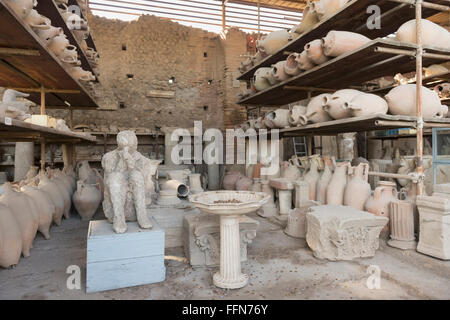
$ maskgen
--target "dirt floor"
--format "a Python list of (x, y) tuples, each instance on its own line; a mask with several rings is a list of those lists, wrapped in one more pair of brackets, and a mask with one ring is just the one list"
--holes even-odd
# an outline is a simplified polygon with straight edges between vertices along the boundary
[[(281, 227), (264, 219), (255, 216), (261, 223), (257, 237), (249, 247), (248, 255), (249, 259), (242, 265), (243, 271), (251, 276), (249, 285), (239, 290), (225, 290), (215, 287), (212, 283), (212, 275), (218, 268), (193, 268), (186, 262), (174, 260), (166, 260), (166, 280), (161, 283), (90, 294), (85, 294), (86, 256), (86, 239), (88, 222), (82, 222), (75, 213), (69, 220), (65, 220), (60, 227), (53, 227), (51, 231), (51, 239), (46, 241), (40, 234), (36, 237), (30, 258), (22, 258), (18, 266), (13, 269), (0, 269), (0, 299), (391, 299), (450, 299), (450, 261), (444, 262), (413, 251), (402, 251), (389, 247), (382, 240), (381, 247), (375, 257), (348, 262), (332, 262), (319, 260), (314, 257), (304, 240), (295, 239), (285, 235)], [(81, 267), (81, 289), (68, 290), (66, 282), (69, 276), (66, 271), (71, 264)], [(381, 289), (369, 289), (366, 284), (369, 276), (367, 270), (370, 265), (378, 266), (381, 271)], [(166, 256), (184, 257), (183, 248), (166, 249)], [(101, 212), (95, 216), (101, 218)]]

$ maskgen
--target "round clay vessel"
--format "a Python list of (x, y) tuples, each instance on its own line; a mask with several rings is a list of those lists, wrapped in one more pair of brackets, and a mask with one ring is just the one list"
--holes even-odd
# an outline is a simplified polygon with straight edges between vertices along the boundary
[(67, 188), (64, 181), (60, 178), (56, 177), (52, 177), (50, 180), (55, 183), (58, 187), (58, 189), (63, 199), (64, 203), (64, 209), (63, 214), (66, 219), (69, 219), (70, 217), (71, 200), (72, 196), (70, 192)]
[(321, 39), (317, 39), (309, 43), (305, 46), (305, 49), (308, 59), (317, 65), (323, 64), (329, 60), (329, 57), (326, 56), (323, 50), (322, 43)]
[(311, 161), (311, 163), (310, 168), (308, 172), (304, 177), (304, 181), (309, 184), (309, 200), (314, 201), (316, 200), (316, 190), (318, 181), (320, 177), (320, 175), (318, 169), (318, 165), (317, 161)]
[[(365, 210), (376, 215), (385, 217), (389, 219), (390, 217), (390, 202), (398, 200), (398, 194), (395, 182), (384, 181), (380, 181), (377, 188), (375, 189), (373, 197), (369, 198), (365, 205)], [(386, 230), (389, 228), (389, 224), (383, 229)]]
[(33, 8), (33, 7), (37, 6), (37, 0), (10, 0), (6, 1), (7, 5), (10, 6), (13, 11), (22, 19), (24, 19), (30, 12)]
[(364, 211), (364, 207), (371, 194), (371, 190), (370, 185), (368, 182), (369, 164), (361, 163), (357, 167), (353, 168), (353, 176), (347, 184), (345, 189), (344, 198), (344, 206), (350, 206), (360, 211)]
[(298, 180), (301, 176), (301, 172), (298, 167), (286, 161), (281, 164), (281, 178), (288, 179), (293, 181)]
[(303, 12), (303, 18), (300, 24), (294, 27), (291, 31), (301, 35), (302, 34), (309, 31), (310, 30), (319, 22), (319, 18), (316, 12), (317, 11), (312, 10), (312, 6), (310, 2), (309, 1)]
[(315, 67), (315, 65), (308, 57), (307, 52), (305, 49), (297, 58), (298, 68), (305, 71), (309, 70)]
[(336, 57), (346, 53), (357, 49), (372, 40), (364, 36), (357, 33), (345, 31), (337, 31), (333, 30), (328, 33), (326, 37), (322, 38), (322, 42), (325, 55), (331, 57)]
[(347, 173), (350, 163), (346, 162), (345, 163), (341, 163), (336, 166), (334, 173), (327, 188), (326, 199), (328, 205), (344, 205), (344, 196), (345, 188), (347, 184)]
[(22, 234), (19, 223), (18, 223), (11, 210), (5, 204), (0, 204), (0, 267), (4, 268), (8, 268), (18, 264), (22, 251)]
[(237, 172), (229, 172), (224, 176), (223, 183), (223, 188), (226, 190), (236, 190), (236, 184), (239, 179), (242, 175), (241, 173)]
[(39, 176), (39, 183), (38, 188), (46, 193), (51, 199), (55, 207), (55, 213), (53, 217), (53, 222), (59, 226), (61, 222), (64, 211), (64, 200), (63, 196), (59, 190), (58, 185), (53, 182), (48, 177), (41, 173)]
[(313, 123), (320, 123), (329, 121), (333, 120), (327, 112), (323, 108), (323, 103), (324, 99), (331, 96), (330, 94), (321, 94), (311, 99), (307, 107), (306, 115), (300, 117), (301, 125), (306, 125), (308, 122)]
[[(417, 114), (416, 109), (416, 95), (417, 89), (415, 84), (405, 84), (397, 87), (391, 90), (385, 97), (388, 103), (390, 114), (397, 115), (414, 116)], [(443, 114), (440, 99), (437, 93), (425, 87), (422, 87), (423, 104), (422, 109), (423, 117), (426, 118), (434, 118), (432, 117), (442, 118)]]
[(316, 200), (322, 204), (324, 205), (328, 202), (326, 202), (327, 189), (333, 175), (333, 173), (329, 165), (325, 163), (325, 168), (323, 172), (318, 181), (316, 189)]
[(361, 91), (350, 89), (343, 89), (345, 90), (340, 90), (331, 95), (324, 96), (323, 101), (324, 105), (323, 106), (324, 110), (334, 119), (338, 120), (348, 118), (352, 116), (351, 110), (344, 107), (346, 103), (350, 103), (354, 97), (355, 97), (363, 92), (359, 92)]
[(295, 76), (300, 74), (301, 73), (301, 69), (299, 67), (298, 59), (300, 55), (299, 53), (291, 53), (286, 60), (286, 62), (284, 65), (284, 70), (287, 75), (291, 76)]
[(258, 50), (268, 55), (276, 54), (283, 46), (287, 44), (290, 38), (290, 33), (286, 30), (279, 30), (268, 34), (262, 39), (257, 41), (256, 45)]
[(290, 125), (295, 126), (299, 125), (302, 123), (303, 119), (300, 118), (305, 115), (307, 111), (307, 107), (305, 106), (297, 105), (295, 106), (294, 106), (290, 109), (289, 122)]
[(38, 231), (43, 235), (45, 239), (50, 239), (50, 227), (53, 220), (53, 216), (55, 212), (55, 206), (51, 200), (45, 192), (35, 187), (27, 185), (22, 187), (21, 190), (22, 192), (32, 198), (38, 209), (39, 217)]
[(283, 128), (290, 127), (289, 119), (290, 115), (290, 110), (286, 109), (278, 109), (272, 112), (271, 112), (266, 115), (266, 118), (270, 120), (275, 128)]
[(82, 182), (84, 181), (79, 180), (77, 184), (77, 189), (73, 196), (73, 202), (76, 209), (82, 220), (87, 221), (91, 219), (97, 210), (101, 202), (101, 195), (97, 184), (89, 184)]
[(14, 191), (9, 183), (6, 183), (2, 185), (4, 192), (0, 197), (0, 203), (4, 204), (10, 209), (20, 228), (22, 237), (22, 253), (24, 257), (29, 257), (32, 246), (38, 227), (38, 221), (35, 217), (25, 195), (18, 192)]
[(240, 176), (236, 183), (236, 190), (239, 191), (249, 191), (250, 189), (253, 184), (253, 179), (249, 178), (245, 176)]
[(272, 72), (273, 76), (278, 82), (282, 82), (285, 81), (291, 77), (290, 75), (285, 72), (285, 67), (286, 61), (281, 61), (272, 66)]
[[(450, 33), (444, 28), (433, 22), (426, 19), (422, 19), (422, 44), (426, 46), (431, 46), (445, 48), (450, 48)], [(397, 30), (396, 37), (399, 42), (417, 43), (416, 32), (416, 19), (406, 22)]]
[(353, 98), (350, 103), (345, 103), (344, 108), (350, 109), (352, 117), (359, 117), (372, 115), (379, 114), (387, 114), (388, 110), (388, 103), (382, 98), (374, 94), (362, 93)]
[(272, 85), (269, 81), (268, 77), (268, 73), (270, 73), (272, 69), (270, 68), (260, 68), (256, 70), (253, 78), (253, 82), (254, 86), (257, 91), (262, 91), (268, 88)]
[(312, 8), (316, 13), (320, 21), (328, 18), (330, 17), (339, 11), (348, 1), (349, 0), (319, 0), (321, 1), (316, 1), (311, 3)]

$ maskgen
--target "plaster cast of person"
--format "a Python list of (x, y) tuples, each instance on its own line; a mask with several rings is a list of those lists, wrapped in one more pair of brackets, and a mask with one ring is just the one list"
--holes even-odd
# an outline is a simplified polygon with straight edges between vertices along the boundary
[(152, 225), (146, 213), (145, 194), (145, 176), (144, 169), (148, 159), (137, 151), (137, 137), (133, 131), (122, 131), (117, 136), (117, 140), (118, 148), (104, 155), (102, 159), (102, 165), (104, 169), (105, 177), (105, 193), (103, 205), (105, 215), (113, 225), (113, 230), (117, 233), (124, 233), (127, 229), (126, 221), (138, 221), (139, 226), (144, 229), (150, 229)]

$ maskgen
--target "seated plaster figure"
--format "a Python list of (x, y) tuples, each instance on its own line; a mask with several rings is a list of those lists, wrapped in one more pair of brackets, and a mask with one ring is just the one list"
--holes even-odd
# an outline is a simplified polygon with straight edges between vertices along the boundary
[(124, 233), (127, 229), (126, 221), (137, 221), (140, 227), (144, 229), (152, 228), (152, 224), (146, 213), (146, 178), (147, 167), (150, 159), (145, 158), (142, 154), (137, 151), (137, 137), (133, 131), (122, 131), (117, 136), (117, 140), (118, 148), (105, 154), (102, 159), (102, 166), (104, 170), (104, 176), (105, 188), (103, 206), (105, 215), (109, 221), (113, 226), (113, 230), (117, 233)]

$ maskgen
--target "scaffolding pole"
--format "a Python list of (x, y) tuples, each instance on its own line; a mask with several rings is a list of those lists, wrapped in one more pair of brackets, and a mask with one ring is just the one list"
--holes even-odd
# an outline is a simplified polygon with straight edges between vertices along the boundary
[[(416, 38), (417, 44), (416, 67), (416, 89), (417, 126), (417, 174), (422, 175), (424, 171), (423, 168), (423, 131), (424, 125), (422, 107), (422, 81), (423, 83), (422, 64), (423, 50), (422, 43), (423, 45), (422, 36), (422, 8), (423, 0), (416, 0), (415, 12), (416, 18)], [(423, 181), (419, 181), (417, 185), (417, 196), (423, 195)]]

